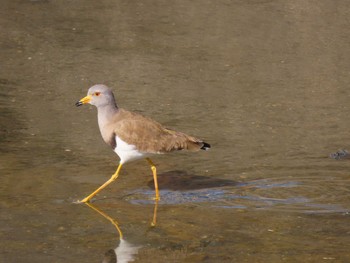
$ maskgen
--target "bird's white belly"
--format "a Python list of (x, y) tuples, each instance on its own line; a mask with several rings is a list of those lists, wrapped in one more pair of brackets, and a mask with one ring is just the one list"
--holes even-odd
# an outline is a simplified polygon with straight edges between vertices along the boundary
[(122, 164), (131, 161), (143, 158), (145, 158), (151, 154), (149, 154), (138, 151), (135, 145), (128, 144), (117, 136), (116, 137), (116, 147), (114, 150), (119, 157), (120, 159), (120, 163)]

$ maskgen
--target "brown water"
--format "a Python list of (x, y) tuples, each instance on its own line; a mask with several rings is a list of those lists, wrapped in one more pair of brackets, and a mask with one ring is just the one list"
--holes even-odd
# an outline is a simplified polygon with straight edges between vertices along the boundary
[[(135, 262), (350, 262), (350, 200), (350, 162), (330, 159), (328, 154), (341, 148), (350, 148), (350, 88), (350, 3), (346, 1), (277, 0), (195, 1), (139, 1), (91, 0), (69, 1), (45, 0), (3, 0), (0, 12), (0, 100), (1, 205), (0, 262), (103, 262), (104, 257), (113, 262), (115, 248), (124, 249), (124, 257)], [(120, 106), (150, 116), (168, 126), (203, 138), (212, 144), (212, 151), (195, 154), (183, 153), (153, 158), (157, 165), (162, 198), (158, 205), (154, 204), (151, 172), (145, 160), (127, 164), (118, 180), (95, 199), (96, 210), (85, 205), (73, 204), (107, 180), (117, 167), (118, 158), (101, 140), (97, 126), (95, 109), (90, 106), (75, 108), (74, 103), (86, 94), (88, 87), (96, 83), (104, 83), (114, 88)], [(118, 230), (111, 222), (117, 225), (124, 235), (120, 243)], [(156, 227), (150, 226), (156, 219)]]

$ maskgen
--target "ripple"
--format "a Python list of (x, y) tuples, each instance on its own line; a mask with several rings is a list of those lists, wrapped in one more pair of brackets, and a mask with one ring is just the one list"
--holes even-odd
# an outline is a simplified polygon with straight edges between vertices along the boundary
[[(273, 189), (294, 188), (303, 185), (299, 182), (294, 181), (272, 182), (267, 179), (239, 184), (234, 188), (209, 188), (184, 191), (160, 190), (161, 200), (158, 204), (165, 205), (194, 204), (204, 206), (228, 209), (240, 209), (263, 210), (278, 210), (286, 212), (296, 212), (309, 214), (332, 213), (349, 213), (349, 210), (344, 208), (339, 204), (324, 204), (317, 202), (312, 198), (301, 195), (294, 195), (286, 196), (287, 192), (283, 192), (283, 199), (277, 191), (274, 197), (268, 196), (274, 193), (270, 191), (263, 191), (266, 195), (256, 193), (256, 189), (268, 190)], [(145, 205), (154, 203), (154, 190), (138, 189), (128, 195), (125, 199), (132, 204)]]

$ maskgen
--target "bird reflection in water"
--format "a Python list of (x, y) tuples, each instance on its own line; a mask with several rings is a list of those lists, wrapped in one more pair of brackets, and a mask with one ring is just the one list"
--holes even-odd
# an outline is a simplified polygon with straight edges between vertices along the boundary
[[(100, 209), (87, 201), (86, 205), (112, 223), (112, 225), (116, 228), (119, 235), (119, 245), (115, 249), (111, 249), (106, 252), (103, 259), (102, 263), (125, 263), (134, 261), (135, 257), (138, 253), (138, 251), (141, 247), (130, 243), (125, 240), (122, 232), (117, 221), (108, 215)], [(158, 202), (155, 203), (153, 218), (151, 224), (153, 228), (156, 224), (156, 218)]]

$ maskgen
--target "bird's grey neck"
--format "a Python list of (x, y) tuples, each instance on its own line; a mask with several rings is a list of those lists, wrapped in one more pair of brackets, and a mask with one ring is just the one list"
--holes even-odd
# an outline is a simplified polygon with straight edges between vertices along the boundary
[(109, 104), (107, 105), (98, 107), (97, 109), (98, 111), (98, 121), (100, 128), (106, 125), (118, 111), (118, 109), (117, 105), (113, 104)]

